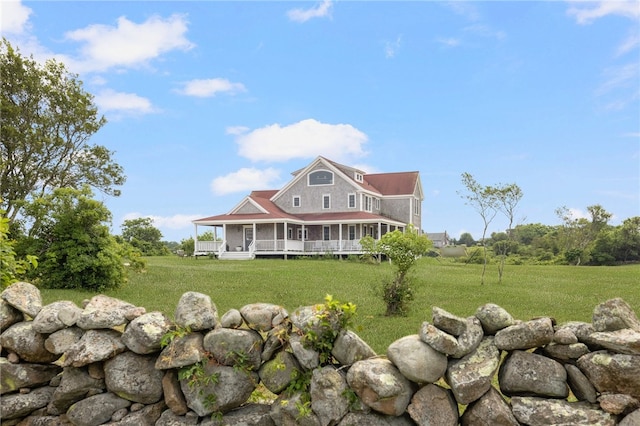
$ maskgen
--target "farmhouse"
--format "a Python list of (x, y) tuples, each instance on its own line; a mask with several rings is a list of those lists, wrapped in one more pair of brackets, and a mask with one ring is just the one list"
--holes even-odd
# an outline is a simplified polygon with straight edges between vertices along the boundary
[[(388, 232), (398, 229), (404, 231), (409, 224), (420, 230), (423, 194), (419, 171), (369, 174), (356, 168), (343, 165), (319, 156), (307, 166), (292, 173), (293, 179), (279, 190), (257, 190), (252, 192), (227, 213), (195, 220), (195, 255), (213, 254), (222, 259), (251, 259), (257, 256), (319, 255), (330, 254), (338, 255), (361, 254), (360, 238), (370, 236), (377, 239)], [(198, 229), (213, 230), (216, 241), (198, 241)], [(221, 229), (223, 237), (217, 238)]]

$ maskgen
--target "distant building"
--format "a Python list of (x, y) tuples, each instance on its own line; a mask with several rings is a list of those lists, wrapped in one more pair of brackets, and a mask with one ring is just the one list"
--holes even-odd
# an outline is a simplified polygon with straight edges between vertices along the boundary
[(450, 244), (449, 237), (446, 231), (439, 233), (426, 233), (427, 238), (433, 242), (433, 247), (436, 248), (441, 248), (449, 245)]

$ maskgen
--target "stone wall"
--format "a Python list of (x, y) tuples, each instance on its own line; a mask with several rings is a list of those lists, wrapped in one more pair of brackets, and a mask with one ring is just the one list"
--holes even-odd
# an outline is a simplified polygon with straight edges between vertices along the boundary
[(640, 425), (640, 322), (628, 303), (616, 298), (595, 306), (592, 323), (574, 322), (558, 325), (548, 317), (519, 321), (495, 304), (480, 306), (473, 315), (463, 319), (434, 306), (431, 320), (417, 326), (416, 333), (392, 342), (384, 355), (377, 355), (355, 332), (345, 329), (350, 307), (328, 299), (319, 305), (302, 307), (290, 314), (277, 305), (256, 303), (219, 315), (209, 296), (191, 291), (182, 295), (173, 318), (99, 294), (80, 307), (66, 300), (43, 306), (39, 290), (29, 283), (15, 283), (2, 292), (0, 301), (1, 351), (0, 365), (1, 425), (257, 425), (520, 425)]

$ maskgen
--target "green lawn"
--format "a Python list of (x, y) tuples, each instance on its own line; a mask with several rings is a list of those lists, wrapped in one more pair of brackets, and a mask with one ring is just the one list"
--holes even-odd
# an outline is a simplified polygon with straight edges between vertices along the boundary
[[(338, 260), (286, 260), (225, 261), (170, 257), (148, 257), (147, 273), (132, 274), (129, 282), (120, 289), (107, 294), (153, 311), (159, 310), (172, 317), (179, 298), (185, 291), (196, 291), (210, 295), (221, 315), (229, 309), (257, 302), (280, 304), (291, 311), (302, 305), (321, 303), (327, 293), (342, 302), (351, 302), (357, 305), (355, 331), (379, 353), (384, 353), (387, 346), (399, 337), (417, 333), (423, 321), (431, 319), (431, 307), (437, 306), (460, 316), (470, 316), (484, 303), (495, 303), (505, 308), (516, 318), (525, 320), (540, 316), (553, 316), (559, 323), (571, 320), (590, 321), (594, 305), (612, 298), (622, 296), (640, 316), (640, 265), (608, 267), (538, 266), (506, 266), (503, 284), (498, 284), (496, 265), (489, 265), (484, 285), (480, 285), (481, 265), (469, 265), (421, 258), (415, 270), (414, 298), (409, 316), (398, 318), (384, 317), (385, 306), (374, 290), (383, 279), (390, 277), (393, 271), (388, 263), (373, 265)], [(71, 300), (79, 304), (95, 294), (68, 290), (43, 290), (44, 304), (59, 300)]]

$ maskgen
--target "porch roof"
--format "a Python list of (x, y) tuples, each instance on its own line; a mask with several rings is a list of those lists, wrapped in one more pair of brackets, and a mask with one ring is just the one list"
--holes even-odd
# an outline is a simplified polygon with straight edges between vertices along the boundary
[(226, 214), (208, 217), (192, 221), (197, 225), (213, 225), (259, 223), (282, 223), (287, 222), (301, 224), (328, 224), (351, 223), (377, 223), (381, 222), (396, 226), (405, 226), (404, 223), (382, 216), (360, 211), (352, 212), (316, 213), (293, 215), (280, 211), (278, 212), (242, 214)]

